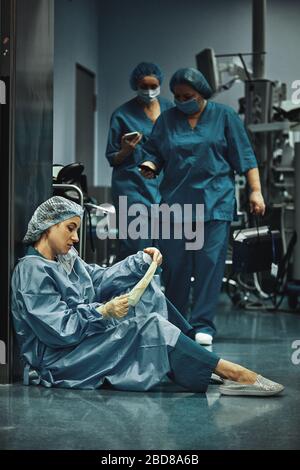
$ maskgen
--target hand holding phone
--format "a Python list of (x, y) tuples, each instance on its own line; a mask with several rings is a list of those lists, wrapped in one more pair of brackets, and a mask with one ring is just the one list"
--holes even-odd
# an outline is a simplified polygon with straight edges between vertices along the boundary
[(155, 179), (157, 176), (157, 174), (155, 170), (151, 168), (146, 164), (140, 164), (139, 167), (143, 176), (148, 179)]
[(142, 134), (136, 131), (136, 132), (127, 133), (122, 136), (121, 143), (121, 150), (122, 154), (126, 157), (132, 154), (142, 138)]
[(127, 133), (124, 135), (124, 139), (129, 142), (134, 140), (140, 136), (140, 133), (136, 131), (135, 132)]

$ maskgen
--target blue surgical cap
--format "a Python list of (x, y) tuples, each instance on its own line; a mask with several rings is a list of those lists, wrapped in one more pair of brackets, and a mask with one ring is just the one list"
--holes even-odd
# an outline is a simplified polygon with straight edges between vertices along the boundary
[(58, 196), (54, 196), (43, 203), (36, 209), (28, 225), (27, 232), (23, 240), (24, 244), (30, 244), (38, 240), (45, 231), (52, 226), (70, 218), (77, 216), (81, 218), (83, 214), (83, 210), (81, 206), (63, 197)]
[(137, 90), (138, 86), (138, 82), (146, 76), (155, 76), (161, 84), (163, 80), (163, 74), (161, 70), (156, 64), (148, 62), (140, 62), (142, 63), (138, 64), (132, 72), (130, 78), (130, 85), (133, 90)]
[(191, 68), (182, 68), (177, 70), (171, 78), (170, 83), (170, 89), (174, 94), (174, 87), (179, 84), (186, 84), (190, 86), (200, 93), (203, 98), (207, 99), (211, 97), (213, 93), (212, 90), (207, 81), (201, 72), (194, 68), (190, 67)]

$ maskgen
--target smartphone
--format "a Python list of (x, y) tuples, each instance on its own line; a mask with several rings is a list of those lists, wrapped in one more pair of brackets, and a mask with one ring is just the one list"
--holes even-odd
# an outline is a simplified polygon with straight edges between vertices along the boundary
[(140, 163), (139, 168), (142, 170), (144, 170), (151, 171), (154, 175), (156, 179), (157, 175), (156, 171), (150, 168), (147, 165), (141, 164)]
[(139, 136), (140, 134), (139, 132), (135, 131), (136, 132), (126, 133), (124, 136), (125, 139), (129, 141), (133, 140)]

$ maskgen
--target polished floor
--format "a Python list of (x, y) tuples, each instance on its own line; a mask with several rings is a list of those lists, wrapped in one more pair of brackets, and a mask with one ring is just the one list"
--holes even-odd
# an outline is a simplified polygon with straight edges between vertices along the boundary
[(217, 385), (211, 385), (207, 393), (203, 395), (176, 390), (172, 384), (165, 384), (154, 391), (146, 393), (121, 392), (109, 390), (87, 391), (61, 390), (15, 384), (11, 386), (0, 386), (0, 449), (63, 449), (130, 450), (143, 449), (147, 450), (204, 449), (300, 449), (300, 364), (293, 364), (292, 355), (299, 358), (292, 346), (293, 341), (300, 340), (300, 314), (234, 310), (224, 296), (220, 302), (218, 320), (218, 336), (214, 344), (214, 351), (226, 359), (240, 363), (259, 372), (267, 377), (284, 384), (286, 388), (282, 396), (268, 398), (220, 396)]

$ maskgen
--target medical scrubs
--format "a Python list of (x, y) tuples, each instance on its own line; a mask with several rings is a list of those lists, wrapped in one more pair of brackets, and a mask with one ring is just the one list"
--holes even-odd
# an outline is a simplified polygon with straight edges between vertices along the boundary
[(163, 277), (166, 288), (166, 295), (183, 314), (187, 313), (191, 282), (191, 276), (195, 278), (193, 292), (194, 300), (190, 318), (190, 322), (196, 330), (214, 335), (215, 331), (213, 320), (216, 305), (221, 287), (225, 264), (230, 224), (235, 214), (235, 173), (243, 174), (252, 168), (257, 167), (257, 162), (243, 124), (236, 112), (227, 106), (209, 100), (195, 128), (190, 127), (187, 116), (176, 107), (166, 111), (158, 119), (148, 140), (143, 149), (143, 161), (153, 161), (164, 173), (160, 188), (162, 202), (169, 205), (178, 204), (183, 209), (185, 204), (193, 204), (191, 219), (193, 223), (201, 222), (201, 218), (197, 217), (196, 204), (204, 204), (204, 246), (200, 250), (190, 251), (185, 250), (186, 239), (177, 240), (173, 236), (170, 240), (160, 239), (160, 247), (164, 257), (163, 270)]
[[(43, 258), (34, 248), (30, 248), (27, 255), (20, 260), (15, 269), (12, 279), (12, 313), (21, 355), (24, 365), (24, 383), (29, 384), (39, 384), (49, 387), (57, 387), (90, 389), (99, 388), (105, 383), (121, 390), (148, 390), (161, 381), (167, 375), (181, 385), (195, 391), (205, 391), (209, 382), (210, 377), (220, 358), (194, 343), (187, 335), (191, 332), (191, 326), (167, 300), (155, 281), (153, 280), (136, 306), (130, 308), (128, 314), (119, 320), (103, 316), (95, 309), (110, 299), (131, 289), (143, 276), (149, 267), (150, 257), (140, 252), (109, 268), (103, 268), (96, 265), (89, 265), (77, 256), (72, 271), (69, 275), (59, 262)], [(190, 367), (182, 367), (186, 361), (190, 362)]]
[[(151, 180), (147, 180), (142, 177), (138, 166), (141, 162), (142, 145), (146, 142), (153, 128), (153, 123), (150, 118), (146, 115), (142, 107), (138, 102), (136, 97), (121, 106), (112, 114), (106, 152), (106, 156), (110, 164), (113, 168), (112, 179), (112, 194), (113, 202), (118, 214), (119, 202), (119, 196), (127, 196), (127, 203), (129, 208), (131, 204), (140, 203), (149, 208), (151, 204), (160, 203), (159, 183), (159, 179)], [(132, 154), (127, 157), (121, 165), (114, 165), (114, 156), (120, 151), (122, 135), (136, 131), (144, 135), (141, 141), (137, 146)], [(148, 232), (148, 238), (135, 240), (127, 238), (119, 240), (119, 259), (123, 259), (128, 256), (153, 244), (150, 234)], [(170, 101), (161, 97), (158, 97), (159, 104), (162, 112), (174, 106)], [(127, 227), (134, 218), (134, 217), (128, 217)]]

